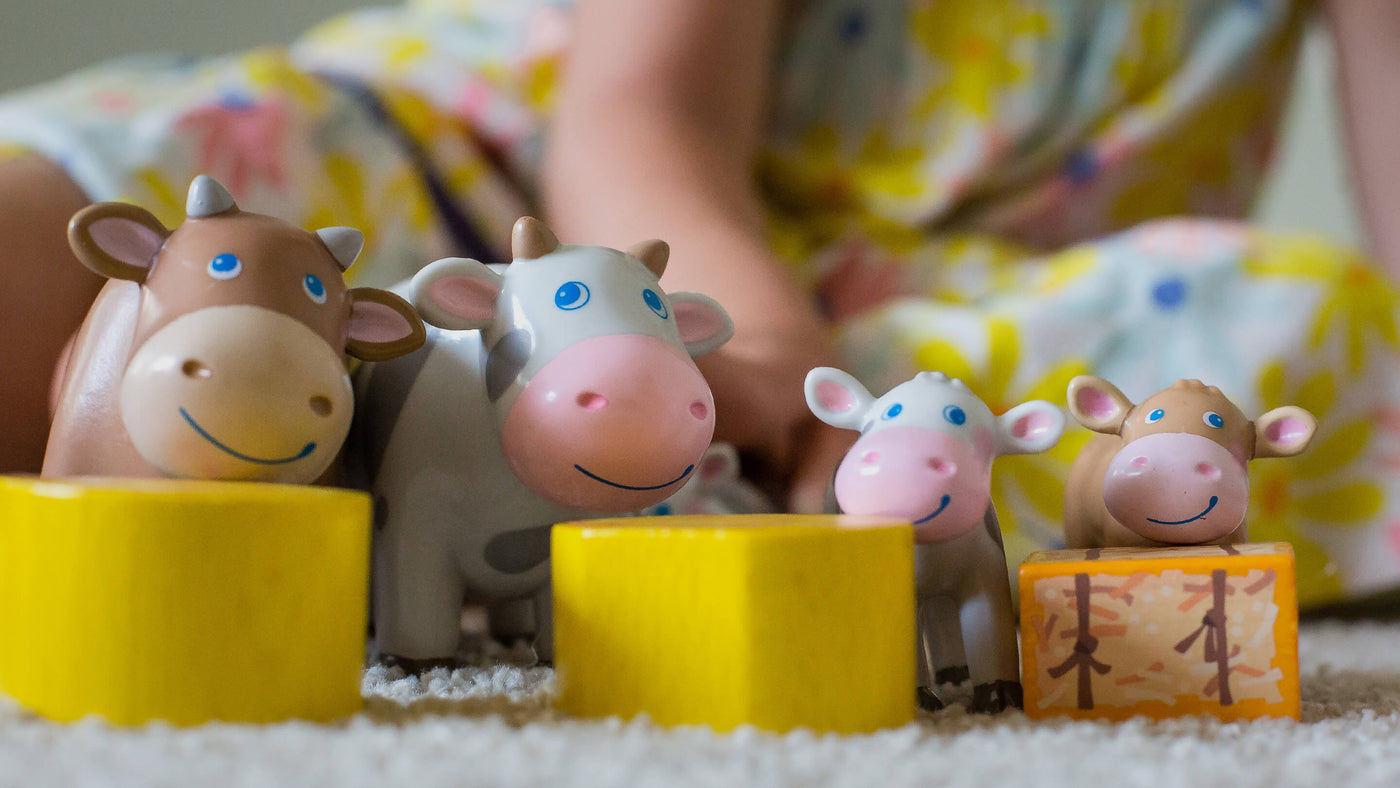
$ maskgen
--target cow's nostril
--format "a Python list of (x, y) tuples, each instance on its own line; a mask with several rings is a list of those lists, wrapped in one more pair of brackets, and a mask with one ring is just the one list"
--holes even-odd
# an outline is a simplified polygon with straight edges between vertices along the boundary
[(334, 412), (333, 402), (327, 397), (318, 395), (309, 398), (309, 405), (312, 411), (317, 415), (323, 417), (329, 416)]
[(576, 401), (579, 406), (587, 410), (595, 411), (603, 408), (607, 406), (608, 400), (603, 396), (594, 392), (586, 391), (577, 396)]
[(193, 359), (189, 359), (184, 362), (181, 368), (182, 374), (191, 379), (206, 379), (212, 376), (212, 372), (209, 367), (197, 360)]
[(1204, 476), (1210, 479), (1218, 479), (1221, 475), (1220, 469), (1216, 466), (1207, 462), (1201, 462), (1194, 467), (1197, 474)]
[(1139, 456), (1131, 459), (1131, 464), (1136, 468), (1144, 468), (1148, 466), (1149, 462), (1148, 458), (1144, 456)]
[(956, 473), (956, 464), (941, 458), (934, 457), (927, 460), (926, 465), (937, 474), (945, 476), (950, 476)]
[(696, 401), (690, 405), (689, 410), (693, 417), (699, 420), (705, 420), (708, 416), (708, 409), (704, 402)]
[(880, 459), (880, 454), (878, 451), (870, 450), (863, 453), (860, 458), (862, 462), (869, 464), (878, 463)]

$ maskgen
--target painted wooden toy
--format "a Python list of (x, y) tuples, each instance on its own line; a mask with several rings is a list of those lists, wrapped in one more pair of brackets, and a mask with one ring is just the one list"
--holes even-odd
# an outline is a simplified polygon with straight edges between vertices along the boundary
[(862, 432), (838, 469), (835, 478), (835, 496), (844, 513), (902, 517), (913, 522), (916, 543), (917, 624), (919, 633), (920, 703), (929, 709), (943, 706), (933, 689), (934, 681), (971, 679), (974, 687), (973, 711), (994, 711), (1023, 705), (1013, 609), (1000, 530), (990, 497), (990, 466), (997, 455), (1043, 452), (1056, 444), (1066, 423), (1061, 409), (1046, 401), (1027, 401), (998, 417), (961, 381), (925, 371), (876, 399), (851, 375), (833, 368), (814, 368), (805, 382), (806, 399), (813, 413), (830, 425)]
[(80, 262), (110, 280), (96, 299), (68, 355), (43, 468), (43, 476), (173, 477), (306, 483), (320, 478), (340, 450), (353, 416), (352, 391), (343, 356), (382, 361), (418, 349), (426, 336), (421, 320), (405, 300), (384, 290), (345, 287), (342, 274), (359, 254), (364, 238), (353, 228), (333, 227), (311, 233), (269, 216), (240, 211), (229, 193), (211, 177), (197, 176), (188, 191), (187, 220), (172, 232), (144, 209), (125, 203), (98, 203), (76, 213), (69, 226), (69, 241)]
[(1097, 433), (1076, 458), (1068, 476), (1064, 503), (1066, 544), (1071, 548), (1159, 546), (1173, 544), (1234, 544), (1248, 541), (1244, 521), (1249, 499), (1248, 461), (1257, 458), (1293, 456), (1305, 450), (1317, 429), (1314, 417), (1298, 406), (1278, 407), (1251, 421), (1217, 389), (1195, 380), (1180, 380), (1136, 405), (1109, 382), (1095, 376), (1079, 376), (1070, 381), (1067, 394), (1070, 413), (1083, 425)]
[(714, 349), (732, 336), (732, 322), (711, 298), (691, 293), (666, 294), (658, 284), (670, 251), (662, 241), (647, 241), (624, 252), (596, 246), (562, 245), (544, 225), (526, 216), (513, 228), (513, 263), (496, 270), (472, 259), (448, 258), (425, 267), (411, 282), (411, 298), (431, 327), (426, 352), (363, 369), (358, 382), (364, 470), (378, 510), (374, 557), (373, 610), (379, 654), (412, 670), (451, 661), (458, 639), (462, 600), (486, 603), (493, 633), (506, 638), (534, 635), (536, 652), (544, 660), (552, 658), (549, 531), (552, 524), (597, 514), (631, 512), (659, 503), (687, 482), (710, 442), (714, 423), (713, 396), (691, 358)]

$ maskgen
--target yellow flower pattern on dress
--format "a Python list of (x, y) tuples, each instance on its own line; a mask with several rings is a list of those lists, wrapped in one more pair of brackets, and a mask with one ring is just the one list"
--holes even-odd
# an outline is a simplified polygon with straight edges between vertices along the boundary
[(1319, 431), (1311, 447), (1297, 458), (1256, 461), (1249, 465), (1251, 492), (1247, 524), (1253, 541), (1290, 541), (1294, 546), (1300, 597), (1302, 604), (1337, 602), (1344, 597), (1342, 570), (1328, 555), (1318, 533), (1326, 529), (1367, 527), (1382, 510), (1386, 493), (1373, 478), (1380, 469), (1368, 463), (1372, 426), (1366, 418), (1338, 421), (1335, 407), (1338, 394), (1335, 379), (1324, 371), (1289, 387), (1283, 364), (1271, 364), (1262, 371), (1257, 389), (1263, 409), (1296, 403), (1318, 417)]

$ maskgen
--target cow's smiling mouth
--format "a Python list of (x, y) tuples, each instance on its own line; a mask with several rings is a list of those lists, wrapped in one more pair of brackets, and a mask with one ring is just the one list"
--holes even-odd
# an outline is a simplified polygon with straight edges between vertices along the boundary
[(575, 468), (589, 478), (607, 485), (621, 489), (632, 491), (648, 491), (661, 489), (676, 484), (690, 475), (694, 468), (694, 464), (689, 465), (680, 476), (666, 483), (652, 486), (631, 486), (618, 483), (604, 478), (592, 473), (576, 463)]
[(922, 524), (931, 520), (945, 510), (950, 503), (951, 499), (950, 495), (946, 494), (941, 497), (940, 506), (934, 512), (918, 520), (914, 521), (913, 525), (917, 525)]
[(215, 438), (198, 424), (182, 406), (178, 411), (189, 425), (203, 438), (217, 448), (229, 455), (246, 462), (264, 465), (277, 465), (290, 463), (304, 458), (311, 454), (316, 448), (316, 442), (308, 442), (298, 454), (289, 457), (277, 459), (265, 459), (253, 457), (239, 452), (227, 446)]
[(1192, 522), (1206, 516), (1218, 503), (1218, 496), (1211, 496), (1208, 507), (1197, 515), (1180, 521), (1164, 521), (1151, 518), (1145, 518), (1150, 522), (1165, 525), (1180, 525)]

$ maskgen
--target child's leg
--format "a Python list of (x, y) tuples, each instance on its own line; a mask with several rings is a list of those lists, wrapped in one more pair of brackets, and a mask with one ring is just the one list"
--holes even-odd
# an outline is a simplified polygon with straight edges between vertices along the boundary
[(67, 339), (76, 331), (102, 280), (81, 266), (68, 248), (66, 229), (71, 216), (88, 202), (84, 194), (58, 166), (35, 155), (0, 160), (0, 281), (0, 331), (6, 339), (0, 346), (0, 413), (0, 472), (39, 471), (49, 424), (47, 398), (55, 363)]

